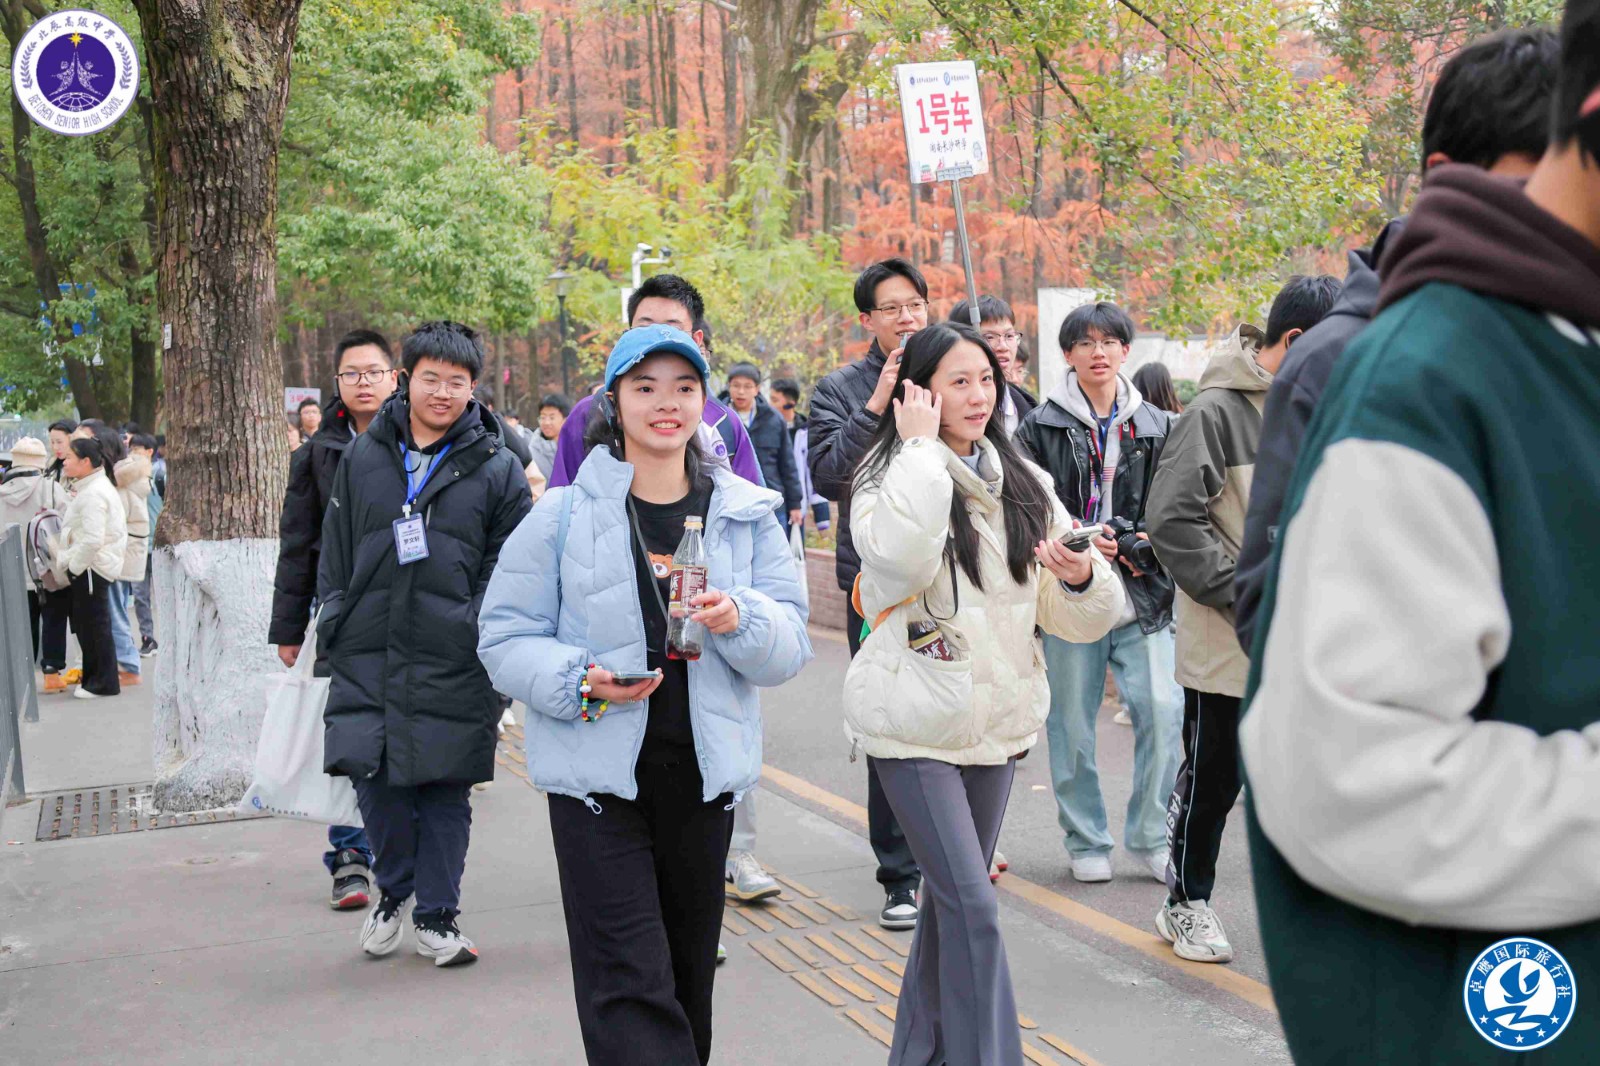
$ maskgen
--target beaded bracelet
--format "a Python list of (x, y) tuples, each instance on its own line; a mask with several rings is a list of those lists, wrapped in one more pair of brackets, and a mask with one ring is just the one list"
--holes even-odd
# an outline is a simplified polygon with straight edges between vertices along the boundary
[(589, 663), (586, 668), (579, 687), (580, 697), (580, 718), (587, 723), (596, 722), (609, 709), (609, 700), (600, 701), (598, 710), (592, 716), (589, 711), (591, 686), (588, 679), (588, 672), (598, 668), (597, 663)]

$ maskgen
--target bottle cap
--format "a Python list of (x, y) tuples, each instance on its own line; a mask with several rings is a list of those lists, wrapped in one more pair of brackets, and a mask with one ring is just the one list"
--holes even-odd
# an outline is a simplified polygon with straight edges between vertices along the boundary
[(703, 520), (701, 516), (690, 515), (685, 517), (685, 529), (703, 529)]

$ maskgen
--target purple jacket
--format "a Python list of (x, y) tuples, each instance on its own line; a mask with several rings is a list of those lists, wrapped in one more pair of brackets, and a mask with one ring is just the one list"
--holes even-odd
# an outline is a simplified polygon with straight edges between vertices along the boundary
[[(703, 423), (721, 436), (731, 451), (727, 461), (733, 473), (758, 486), (766, 487), (747, 432), (741, 421), (717, 401), (708, 397), (703, 414)], [(583, 434), (593, 402), (592, 397), (584, 397), (574, 406), (558, 435), (552, 473), (548, 480), (549, 487), (554, 488), (571, 484), (584, 460)]]

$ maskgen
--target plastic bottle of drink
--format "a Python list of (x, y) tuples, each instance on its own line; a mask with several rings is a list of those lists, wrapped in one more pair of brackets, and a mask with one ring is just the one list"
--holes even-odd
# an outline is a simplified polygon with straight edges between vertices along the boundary
[(701, 516), (688, 516), (685, 521), (685, 532), (673, 556), (669, 581), (670, 597), (669, 602), (668, 659), (694, 661), (701, 657), (705, 639), (705, 627), (690, 618), (695, 609), (689, 602), (706, 591), (709, 581), (708, 568), (703, 539), (703, 522)]

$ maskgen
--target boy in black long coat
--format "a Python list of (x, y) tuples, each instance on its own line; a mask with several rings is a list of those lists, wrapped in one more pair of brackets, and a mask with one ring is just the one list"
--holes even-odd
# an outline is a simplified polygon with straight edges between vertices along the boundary
[(414, 891), (417, 952), (444, 966), (475, 961), (477, 948), (456, 928), (460, 883), (470, 834), (470, 786), (491, 779), (500, 701), (476, 654), (479, 604), (503, 544), (532, 505), (522, 466), (504, 444), (496, 417), (471, 398), (483, 364), (483, 348), (474, 331), (453, 322), (432, 322), (421, 325), (402, 345), (404, 382), (338, 467), (324, 525), (318, 587), (323, 606), (318, 631), (333, 675), (325, 715), (325, 765), (328, 772), (352, 776), (374, 855), (374, 872), (381, 895), (362, 928), (362, 947), (368, 954), (385, 955), (400, 945), (405, 909)]

